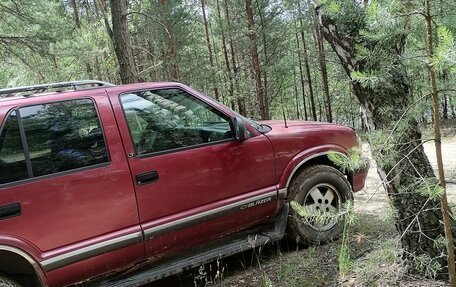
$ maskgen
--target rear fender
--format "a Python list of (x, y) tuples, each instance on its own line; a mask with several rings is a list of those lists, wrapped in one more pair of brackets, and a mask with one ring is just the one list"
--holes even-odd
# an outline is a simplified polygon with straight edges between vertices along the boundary
[(0, 234), (0, 251), (5, 251), (13, 253), (21, 257), (27, 261), (33, 268), (42, 286), (48, 286), (47, 278), (40, 264), (38, 259), (41, 258), (41, 252), (35, 247), (24, 240), (14, 237), (8, 235)]

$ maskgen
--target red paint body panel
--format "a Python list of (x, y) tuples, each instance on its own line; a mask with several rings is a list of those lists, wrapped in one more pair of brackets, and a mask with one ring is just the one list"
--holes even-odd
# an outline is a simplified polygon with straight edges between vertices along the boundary
[[(264, 188), (256, 191), (242, 194), (235, 196), (194, 208), (186, 210), (182, 212), (178, 212), (161, 218), (157, 220), (151, 221), (143, 224), (142, 227), (146, 229), (150, 228), (171, 222), (197, 214), (218, 208), (247, 199), (263, 194), (275, 191), (276, 193), (277, 189), (275, 185), (270, 187)], [(273, 200), (272, 203), (273, 205), (269, 206), (265, 204), (256, 207), (263, 207), (270, 212), (274, 212), (276, 207), (270, 208), (275, 205)], [(247, 214), (247, 218), (250, 218), (252, 215), (256, 217), (256, 214), (261, 211), (255, 210), (257, 211), (251, 212), (251, 215)]]
[[(22, 241), (24, 245), (30, 245), (29, 249), (19, 245), (11, 245), (29, 252), (39, 262), (49, 257), (80, 248), (79, 242), (95, 238), (99, 242), (105, 240), (104, 235), (126, 228), (137, 226), (139, 222), (135, 195), (127, 162), (110, 103), (103, 90), (93, 91), (105, 134), (111, 162), (105, 165), (84, 170), (74, 170), (68, 173), (55, 174), (51, 176), (40, 177), (16, 183), (12, 186), (1, 188), (0, 206), (16, 202), (21, 203), (22, 215), (0, 221), (0, 235), (7, 236), (13, 234)], [(71, 264), (66, 270), (66, 282), (74, 282), (82, 279), (79, 269), (73, 270)], [(17, 107), (42, 103), (44, 98), (39, 97), (17, 103), (13, 100), (5, 102)], [(92, 265), (85, 267), (92, 270), (92, 275), (110, 270), (105, 262), (97, 261), (97, 265)], [(46, 96), (46, 102), (63, 100), (61, 96)], [(140, 253), (130, 255), (137, 260), (143, 258), (143, 250), (135, 250)], [(72, 94), (64, 100), (79, 98), (78, 93)]]
[(134, 175), (153, 170), (158, 171), (160, 179), (154, 183), (136, 187), (140, 216), (142, 224), (170, 215), (193, 208), (239, 195), (266, 187), (274, 185), (274, 161), (271, 144), (264, 136), (258, 136), (240, 144), (236, 142), (224, 143), (146, 158), (132, 158), (130, 162), (131, 170)]
[(5, 117), (8, 110), (8, 107), (1, 107), (0, 105), (0, 124), (4, 122), (3, 121)]
[[(81, 261), (72, 264), (49, 272), (47, 274), (51, 286), (64, 286), (99, 276), (105, 273), (115, 273), (116, 271), (120, 271), (132, 266), (137, 262), (143, 259), (144, 249), (144, 243), (141, 242), (134, 245), (132, 245), (119, 249)], [(93, 241), (100, 242), (101, 237), (94, 240), (90, 240)], [(106, 239), (113, 237), (115, 233), (105, 238)]]
[(281, 189), (287, 187), (288, 181), (293, 170), (300, 163), (307, 158), (320, 153), (331, 151), (345, 153), (348, 149), (357, 145), (356, 133), (349, 127), (339, 125), (314, 122), (310, 122), (288, 121), (286, 128), (283, 121), (263, 121), (262, 123), (269, 126), (273, 129), (266, 135), (273, 144), (276, 162), (276, 178)]
[[(262, 134), (240, 143), (235, 140), (158, 155), (140, 158), (134, 157), (129, 159), (132, 176), (155, 170), (159, 175), (159, 180), (151, 184), (135, 186), (137, 196), (141, 225), (145, 229), (164, 223), (171, 217), (181, 217), (178, 213), (185, 212), (181, 215), (189, 216), (208, 210), (205, 206), (211, 204), (218, 207), (225, 200), (236, 200), (237, 196), (267, 188), (267, 191), (276, 190), (275, 179), (274, 155), (270, 141)], [(180, 245), (195, 245), (202, 238), (216, 237), (223, 233), (231, 233), (239, 228), (238, 222), (232, 220), (228, 216), (220, 222), (219, 228), (212, 228), (210, 222), (203, 224), (206, 228), (191, 227), (185, 229), (184, 233), (172, 233), (174, 245), (167, 244), (167, 249), (171, 252)], [(110, 98), (114, 108), (119, 126), (127, 153), (135, 153), (127, 125), (120, 106), (119, 99), (120, 94), (116, 91), (109, 91)], [(245, 212), (247, 217), (252, 219), (246, 222), (246, 227), (252, 226), (258, 221), (268, 220), (264, 213), (252, 208)], [(180, 85), (172, 86), (186, 91), (220, 110), (222, 106), (197, 94), (193, 91)], [(155, 255), (160, 248), (156, 246), (155, 239), (146, 242), (146, 256)], [(222, 110), (226, 115), (231, 116), (229, 111)], [(268, 208), (270, 214), (276, 210)], [(147, 86), (146, 90), (154, 87)]]
[(143, 254), (144, 250), (143, 242), (138, 244), (115, 250), (108, 253), (104, 254), (81, 261), (75, 263), (55, 270), (48, 273), (49, 282), (51, 287), (64, 286), (87, 280), (89, 278), (95, 277), (107, 272), (114, 273), (133, 266), (135, 262), (137, 262), (143, 259), (143, 256), (139, 257), (138, 254)]
[(262, 205), (235, 213), (229, 216), (219, 218), (195, 225), (190, 228), (184, 229), (158, 237), (150, 241), (146, 246), (146, 252), (151, 257), (150, 261), (156, 261), (166, 256), (172, 255), (198, 245), (211, 242), (211, 241), (233, 233), (237, 231), (243, 230), (255, 225), (267, 222), (272, 216), (277, 206), (276, 200), (271, 203)]
[[(264, 135), (247, 124), (252, 137), (241, 143), (233, 140), (145, 157), (134, 157), (135, 151), (119, 100), (120, 93), (167, 88), (178, 88), (184, 90), (215, 108), (231, 119), (238, 115), (221, 104), (184, 85), (177, 83), (142, 83), (92, 90), (60, 93), (26, 98), (0, 99), (0, 123), (4, 122), (6, 113), (16, 107), (82, 98), (92, 98), (96, 103), (105, 134), (110, 156), (110, 163), (102, 166), (19, 182), (11, 186), (0, 188), (0, 206), (20, 202), (22, 209), (21, 216), (0, 220), (0, 245), (12, 246), (28, 254), (39, 263), (91, 246), (134, 233), (138, 234), (162, 225), (221, 208), (259, 195), (270, 194), (278, 195), (278, 189), (286, 188), (290, 178), (300, 164), (312, 157), (330, 150), (343, 153), (357, 144), (355, 132), (347, 127), (323, 123), (289, 121), (287, 129), (281, 121), (262, 121), (273, 129)], [(104, 274), (125, 269), (146, 259), (151, 262), (224, 236), (272, 220), (285, 202), (274, 197), (272, 201), (244, 209), (234, 210), (215, 218), (210, 218), (146, 240), (58, 268), (41, 276), (44, 283), (53, 286), (63, 286)], [(136, 174), (158, 170), (159, 180), (150, 184), (137, 185), (134, 178)], [(358, 192), (363, 186), (367, 174), (362, 172), (353, 176), (353, 189)]]

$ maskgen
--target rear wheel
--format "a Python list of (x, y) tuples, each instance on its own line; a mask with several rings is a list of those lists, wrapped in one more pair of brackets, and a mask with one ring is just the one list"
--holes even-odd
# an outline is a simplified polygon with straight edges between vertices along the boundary
[(289, 235), (293, 239), (308, 243), (327, 241), (335, 238), (341, 233), (343, 226), (344, 216), (343, 216), (346, 203), (352, 200), (351, 186), (345, 176), (338, 170), (332, 167), (324, 165), (316, 165), (301, 170), (292, 180), (289, 187), (292, 200), (301, 205), (299, 213), (294, 208), (290, 209), (290, 216), (288, 222)]
[(0, 273), (0, 287), (20, 287), (22, 286), (10, 278), (5, 275), (1, 275)]

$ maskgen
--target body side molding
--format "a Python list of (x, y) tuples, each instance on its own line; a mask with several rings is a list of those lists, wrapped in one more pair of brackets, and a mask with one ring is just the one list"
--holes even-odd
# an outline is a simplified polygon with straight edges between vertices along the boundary
[(118, 249), (139, 243), (142, 241), (142, 232), (134, 232), (136, 233), (129, 234), (91, 245), (66, 253), (45, 260), (41, 262), (44, 269), (48, 272), (71, 264), (80, 261), (99, 255)]
[(160, 235), (173, 231), (184, 228), (209, 220), (229, 214), (238, 211), (248, 208), (267, 203), (277, 199), (277, 190), (276, 190), (262, 194), (236, 202), (230, 204), (182, 218), (163, 224), (144, 230), (145, 240), (148, 240)]

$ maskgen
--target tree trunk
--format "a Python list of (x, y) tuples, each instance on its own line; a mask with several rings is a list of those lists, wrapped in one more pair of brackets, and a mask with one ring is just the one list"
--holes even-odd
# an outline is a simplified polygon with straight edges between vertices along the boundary
[(157, 73), (156, 64), (155, 57), (156, 59), (154, 44), (149, 41), (147, 41), (147, 56), (148, 62), (152, 65), (150, 69), (149, 74), (152, 82), (153, 81), (157, 81)]
[[(81, 27), (79, 13), (77, 4), (76, 0), (71, 0), (71, 3), (73, 11), (73, 16), (75, 23), (76, 29), (78, 29), (78, 31)], [(87, 74), (89, 78), (89, 79), (93, 79), (93, 70), (89, 62), (87, 62), (85, 63), (86, 69)], [(86, 5), (86, 10), (87, 16), (88, 14), (88, 8)], [(99, 78), (100, 80), (102, 79), (100, 78)], [(87, 6), (87, 3), (85, 3), (86, 4)]]
[(87, 75), (88, 75), (90, 79), (93, 79), (93, 71), (90, 64), (88, 63), (85, 64), (86, 68)]
[(296, 112), (297, 118), (299, 121), (300, 117), (299, 106), (298, 94), (298, 90), (296, 78), (296, 74), (295, 67), (293, 67), (293, 70), (294, 92), (296, 107)]
[(100, 64), (100, 62), (97, 55), (95, 58), (95, 63), (94, 67), (95, 65), (96, 75), (98, 80), (102, 80), (103, 78), (101, 71)]
[(96, 19), (99, 19), (99, 5), (98, 1), (95, 0), (93, 1), (95, 14)]
[(257, 43), (257, 36), (255, 30), (255, 25), (254, 21), (252, 5), (251, 0), (246, 0), (246, 14), (248, 22), (248, 36), (249, 34), (251, 52), (252, 68), (253, 77), (255, 82), (256, 97), (257, 97), (260, 119), (264, 120), (268, 119), (265, 103), (264, 90), (262, 83), (261, 73)]
[(317, 121), (317, 116), (315, 103), (315, 99), (313, 89), (312, 80), (309, 63), (308, 56), (307, 48), (302, 20), (301, 18), (300, 20), (301, 38), (303, 45), (304, 64), (305, 66), (306, 72), (309, 91), (309, 93), (311, 104), (311, 108), (312, 116), (314, 121)]
[[(433, 49), (433, 42), (431, 21), (432, 21), (430, 13), (429, 0), (424, 0), (424, 15), (426, 23), (427, 45), (428, 61), (430, 62), (428, 65), (429, 75), (433, 100), (435, 145), (437, 162), (439, 183), (443, 190), (440, 194), (440, 201), (442, 210), (445, 235), (446, 240), (448, 269), (450, 282), (451, 287), (456, 287), (456, 278), (455, 261), (454, 248), (453, 235), (451, 230), (452, 224), (450, 217), (450, 210), (448, 204), (444, 171), (441, 147), (440, 120), (439, 102), (435, 71), (432, 61), (434, 56)], [(447, 104), (445, 101), (445, 110), (447, 113)]]
[(300, 79), (302, 92), (303, 106), (304, 114), (304, 118), (307, 122), (308, 118), (306, 103), (305, 90), (305, 86), (303, 72), (302, 66), (301, 53), (299, 41), (299, 37), (297, 33), (294, 35), (296, 36), (296, 40), (298, 52), (298, 61), (299, 67)]
[[(228, 93), (230, 101), (234, 101), (234, 92), (233, 73), (231, 69), (230, 62), (228, 54), (228, 50), (227, 46), (225, 33), (223, 25), (223, 23), (220, 28), (221, 30), (221, 34), (222, 46), (225, 64), (227, 71), (229, 80), (229, 84)], [(219, 0), (216, 0), (217, 15), (219, 20), (221, 21), (222, 20), (220, 3)]]
[(324, 96), (324, 102), (326, 118), (326, 121), (331, 123), (333, 121), (332, 116), (331, 101), (329, 91), (328, 77), (327, 73), (326, 58), (323, 39), (318, 22), (317, 22), (315, 26), (315, 32), (317, 41), (318, 53), (319, 54), (318, 59), (322, 80)]
[(263, 79), (264, 99), (265, 107), (265, 111), (267, 118), (270, 118), (269, 106), (268, 85), (268, 78), (267, 67), (269, 67), (269, 63), (268, 46), (266, 35), (266, 29), (263, 14), (260, 8), (259, 14), (260, 18), (260, 22), (262, 29), (263, 52), (264, 56), (264, 60)]
[[(443, 94), (442, 111), (442, 119), (446, 120), (450, 117), (448, 117), (449, 107), (448, 98), (447, 94)], [(447, 84), (448, 82), (448, 73), (445, 69), (440, 73), (438, 74), (440, 75), (439, 79), (441, 79), (444, 84)]]
[(228, 27), (229, 33), (229, 43), (231, 59), (232, 66), (233, 72), (233, 83), (236, 88), (237, 91), (236, 100), (238, 107), (238, 111), (241, 115), (246, 116), (247, 112), (244, 98), (239, 90), (238, 83), (238, 77), (239, 69), (236, 60), (236, 50), (235, 50), (233, 38), (231, 28), (231, 23), (228, 5), (228, 0), (225, 0), (224, 3), (225, 11), (225, 15)]
[(90, 8), (89, 4), (87, 0), (84, 0), (83, 3), (85, 9), (86, 15), (87, 16), (89, 16), (90, 12)]
[(114, 41), (115, 43), (114, 34), (114, 33), (110, 25), (108, 15), (108, 10), (106, 4), (104, 0), (99, 0), (99, 2), (101, 10), (103, 16), (103, 20), (105, 25), (106, 31), (113, 45), (114, 46), (115, 46)]
[(71, 3), (73, 11), (73, 15), (76, 27), (77, 28), (79, 29), (81, 27), (80, 25), (80, 21), (78, 9), (77, 5), (76, 0), (71, 0)]
[[(407, 262), (410, 271), (422, 273), (415, 263), (424, 258), (428, 258), (429, 264), (438, 263), (442, 267), (446, 266), (446, 259), (442, 247), (436, 244), (436, 240), (445, 235), (442, 223), (442, 215), (438, 199), (429, 197), (418, 191), (423, 185), (422, 179), (435, 180), (435, 175), (422, 146), (421, 134), (417, 124), (413, 117), (407, 117), (408, 108), (413, 104), (413, 98), (410, 93), (410, 83), (405, 69), (402, 63), (406, 34), (380, 46), (373, 44), (369, 38), (363, 36), (359, 33), (363, 26), (362, 20), (358, 23), (340, 21), (336, 23), (326, 15), (320, 15), (321, 32), (337, 55), (347, 75), (351, 77), (352, 72), (361, 71), (367, 66), (371, 69), (379, 70), (385, 67), (377, 66), (372, 59), (359, 58), (355, 46), (360, 45), (366, 49), (385, 49), (385, 53), (393, 53), (394, 63), (389, 66), (382, 84), (374, 88), (362, 85), (358, 80), (351, 80), (353, 91), (364, 111), (366, 128), (374, 135), (369, 140), (374, 158), (377, 163), (377, 169), (390, 200), (396, 211), (395, 222), (404, 251), (403, 255)], [(359, 19), (364, 19), (364, 10), (353, 7), (358, 14)], [(346, 32), (348, 27), (350, 27), (350, 32)], [(374, 137), (381, 134), (385, 136)]]
[(443, 95), (444, 100), (443, 98), (442, 111), (442, 118), (445, 120), (449, 119), (448, 118), (448, 98), (446, 94)]
[(167, 10), (167, 5), (165, 0), (159, 0), (161, 11), (161, 17), (162, 21), (161, 21), (164, 26), (167, 42), (167, 55), (168, 61), (171, 66), (171, 72), (170, 74), (171, 80), (179, 81), (180, 74), (179, 67), (177, 61), (177, 56), (176, 49), (172, 27), (168, 20), (168, 16), (169, 14)]
[(219, 94), (217, 86), (217, 81), (216, 81), (214, 76), (215, 72), (214, 67), (214, 63), (212, 49), (209, 33), (208, 23), (206, 15), (206, 11), (205, 4), (204, 0), (201, 0), (201, 5), (203, 20), (205, 31), (206, 42), (208, 50), (211, 70), (212, 70), (210, 74), (213, 78), (211, 82), (214, 86), (214, 91), (215, 99), (219, 101)]
[(112, 19), (114, 42), (114, 46), (116, 54), (120, 69), (120, 76), (122, 83), (134, 83), (139, 81), (139, 79), (134, 60), (131, 47), (130, 38), (127, 21), (127, 0), (110, 0), (111, 6)]

